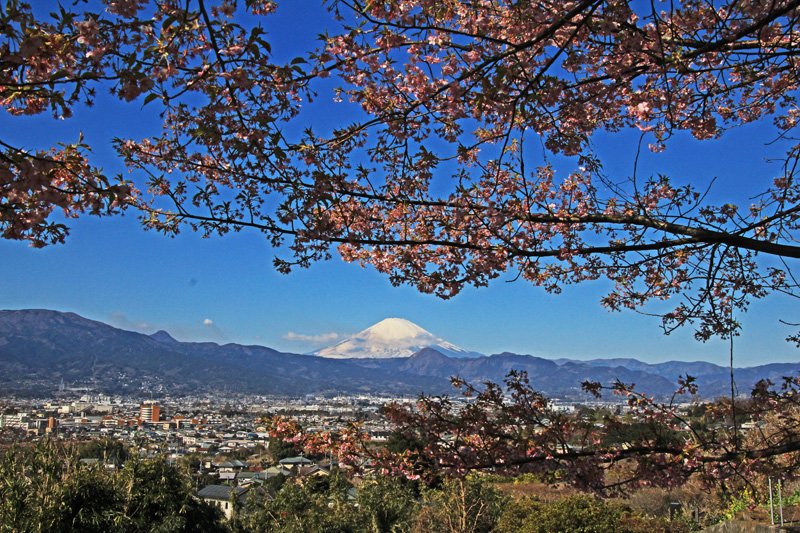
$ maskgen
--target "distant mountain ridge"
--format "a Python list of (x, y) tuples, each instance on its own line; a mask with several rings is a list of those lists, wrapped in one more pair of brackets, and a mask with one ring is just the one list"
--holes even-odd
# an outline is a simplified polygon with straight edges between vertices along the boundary
[[(268, 347), (231, 344), (180, 342), (164, 331), (148, 335), (119, 329), (75, 314), (46, 310), (0, 311), (0, 394), (51, 396), (62, 379), (69, 386), (90, 388), (99, 392), (136, 395), (165, 394), (179, 395), (206, 392), (288, 395), (335, 393), (366, 393), (392, 395), (454, 394), (449, 378), (456, 375), (474, 383), (489, 381), (500, 382), (510, 370), (527, 371), (532, 386), (550, 396), (570, 400), (585, 399), (580, 386), (585, 379), (609, 383), (618, 379), (650, 394), (668, 396), (674, 391), (677, 377), (687, 373), (697, 376), (702, 395), (709, 397), (726, 395), (729, 387), (727, 368), (704, 362), (672, 362), (649, 364), (634, 359), (558, 360), (508, 353), (468, 358), (454, 358), (433, 347), (425, 347), (409, 357), (339, 359), (279, 352)], [(740, 391), (747, 392), (760, 378), (779, 380), (782, 376), (799, 374), (800, 363), (775, 363), (736, 370), (736, 381)]]
[(555, 359), (555, 362), (560, 365), (568, 363), (578, 363), (595, 367), (623, 367), (630, 370), (643, 371), (660, 375), (664, 377), (675, 376), (681, 374), (689, 374), (696, 377), (717, 373), (717, 372), (727, 370), (727, 367), (722, 367), (713, 363), (698, 361), (689, 362), (675, 361), (671, 361), (659, 363), (646, 363), (633, 358), (613, 358), (584, 360), (566, 359)]
[(150, 335), (151, 338), (164, 344), (173, 345), (180, 342), (175, 339), (167, 332), (163, 330), (160, 330)]

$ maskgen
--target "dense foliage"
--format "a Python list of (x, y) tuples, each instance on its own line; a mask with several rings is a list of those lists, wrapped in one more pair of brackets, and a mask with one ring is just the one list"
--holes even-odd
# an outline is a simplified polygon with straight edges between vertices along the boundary
[(681, 517), (667, 523), (662, 508), (654, 511), (661, 517), (653, 517), (642, 509), (579, 495), (552, 499), (511, 498), (497, 488), (511, 480), (474, 477), (447, 480), (434, 487), (396, 477), (369, 477), (350, 480), (335, 468), (330, 475), (287, 479), (283, 483), (252, 487), (230, 521), (226, 521), (217, 509), (196, 499), (186, 470), (169, 466), (161, 459), (139, 459), (131, 455), (119, 469), (109, 469), (108, 463), (90, 464), (79, 462), (83, 451), (104, 446), (102, 442), (77, 445), (44, 440), (38, 444), (6, 449), (0, 461), (0, 531), (172, 532), (327, 533), (343, 532), (475, 533), (527, 531), (645, 532), (648, 526), (652, 531), (685, 532), (688, 522)]
[(616, 503), (608, 503), (585, 496), (572, 496), (548, 504), (532, 499), (519, 500), (511, 503), (499, 521), (495, 530), (499, 533), (603, 533), (607, 532), (630, 533), (650, 533), (656, 531), (667, 533), (681, 533), (690, 531), (689, 524), (683, 520), (670, 521), (666, 519), (645, 518), (632, 512), (629, 507)]
[(4, 451), (0, 461), (0, 532), (67, 532), (71, 531), (102, 532), (169, 532), (222, 531), (219, 511), (194, 498), (192, 486), (187, 477), (161, 459), (128, 459), (120, 469), (111, 470), (103, 464), (88, 466), (80, 462), (80, 452), (73, 447), (50, 441), (44, 441), (33, 447), (12, 448)]
[(240, 531), (254, 532), (267, 531), (291, 533), (363, 532), (378, 533), (398, 532), (421, 533), (442, 533), (537, 532), (602, 533), (613, 531), (624, 533), (640, 533), (656, 531), (678, 533), (689, 531), (689, 523), (680, 516), (671, 522), (664, 518), (654, 518), (620, 503), (605, 503), (592, 497), (576, 495), (546, 502), (533, 498), (515, 500), (504, 495), (492, 484), (479, 478), (449, 480), (434, 489), (394, 478), (366, 479), (356, 485), (356, 489), (338, 476), (324, 482), (290, 483), (279, 490), (271, 501), (253, 500), (243, 508), (233, 527)]

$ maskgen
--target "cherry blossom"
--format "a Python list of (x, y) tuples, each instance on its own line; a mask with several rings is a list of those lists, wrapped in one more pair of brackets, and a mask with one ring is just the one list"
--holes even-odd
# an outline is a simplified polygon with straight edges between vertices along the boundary
[[(91, 165), (89, 147), (68, 139), (64, 146), (31, 149), (5, 144), (0, 218), (4, 236), (40, 244), (62, 241), (68, 228), (50, 222), (55, 207), (70, 213), (112, 214), (125, 207), (138, 209), (146, 228), (172, 234), (186, 228), (208, 234), (261, 230), (279, 253), (276, 268), (284, 273), (338, 253), (344, 260), (374, 267), (396, 283), (449, 299), (467, 286), (485, 286), (505, 273), (557, 293), (572, 283), (606, 279), (612, 288), (601, 302), (611, 310), (632, 309), (662, 315), (665, 332), (692, 323), (699, 339), (737, 334), (737, 319), (752, 300), (775, 292), (794, 294), (798, 287), (790, 268), (800, 253), (796, 244), (799, 212), (795, 168), (800, 149), (789, 142), (797, 124), (796, 52), (799, 2), (682, 2), (679, 6), (641, 5), (623, 1), (462, 2), (454, 0), (337, 1), (328, 4), (335, 20), (316, 48), (284, 64), (272, 60), (265, 25), (276, 8), (274, 1), (103, 2), (102, 9), (80, 11), (80, 4), (44, 19), (19, 0), (3, 13), (0, 103), (12, 115), (48, 112), (67, 120), (77, 106), (91, 103), (97, 90), (108, 90), (123, 102), (144, 105), (161, 117), (161, 132), (145, 139), (128, 139), (122, 130), (115, 147), (131, 172), (130, 182), (114, 183)], [(753, 177), (752, 202), (712, 204), (690, 176), (608, 176), (592, 147), (592, 136), (638, 130), (642, 147), (667, 151), (672, 137), (684, 131), (700, 143), (753, 121), (774, 121), (776, 134), (790, 146), (779, 176)], [(337, 124), (332, 131), (313, 118), (336, 101), (352, 110), (352, 123)], [(72, 176), (66, 196), (51, 165), (43, 175), (34, 158), (45, 158)], [(554, 167), (547, 153), (565, 155), (573, 170)], [(33, 188), (23, 158), (41, 173)], [(671, 310), (652, 302), (671, 301)]]

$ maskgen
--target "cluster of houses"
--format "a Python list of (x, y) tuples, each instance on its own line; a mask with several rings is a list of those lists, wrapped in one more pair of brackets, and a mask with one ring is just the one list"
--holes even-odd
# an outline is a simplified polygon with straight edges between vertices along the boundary
[[(133, 453), (143, 457), (160, 455), (173, 462), (188, 456), (201, 457), (202, 464), (199, 478), (212, 483), (199, 489), (196, 496), (217, 505), (228, 518), (232, 516), (236, 504), (257, 493), (268, 498), (272, 479), (278, 476), (303, 480), (330, 475), (332, 464), (325, 461), (316, 462), (306, 457), (289, 457), (272, 466), (262, 467), (260, 461), (245, 462), (235, 458), (248, 457), (252, 459), (269, 449), (270, 439), (264, 419), (266, 415), (290, 416), (310, 431), (340, 427), (343, 420), (360, 420), (374, 441), (384, 441), (390, 433), (388, 422), (378, 413), (386, 398), (246, 398), (185, 398), (159, 401), (115, 398), (87, 394), (70, 402), (64, 395), (54, 400), (0, 399), (0, 442), (7, 437), (13, 441), (52, 438), (83, 442), (101, 439), (121, 442)], [(91, 457), (81, 460), (87, 464), (101, 464), (107, 468), (118, 467), (117, 461), (109, 457)]]
[(217, 463), (206, 463), (206, 468), (210, 467), (219, 479), (219, 483), (208, 485), (199, 490), (197, 496), (201, 499), (218, 507), (228, 520), (232, 517), (236, 509), (245, 502), (251, 491), (258, 491), (260, 497), (269, 498), (270, 494), (262, 488), (267, 480), (280, 476), (287, 478), (301, 478), (322, 477), (330, 475), (331, 468), (337, 466), (327, 461), (317, 462), (303, 456), (283, 458), (276, 465), (256, 470), (248, 470), (248, 464), (239, 460), (229, 460)]

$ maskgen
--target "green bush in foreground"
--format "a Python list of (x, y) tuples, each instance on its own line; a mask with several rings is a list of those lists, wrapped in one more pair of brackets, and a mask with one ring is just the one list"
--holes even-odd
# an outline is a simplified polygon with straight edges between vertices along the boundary
[(0, 532), (100, 532), (105, 533), (226, 531), (221, 524), (221, 515), (216, 509), (194, 498), (191, 485), (187, 477), (162, 459), (129, 459), (121, 470), (110, 470), (101, 465), (83, 465), (74, 447), (51, 441), (44, 441), (30, 448), (13, 448), (6, 451), (0, 459)]
[(576, 495), (545, 503), (532, 498), (526, 498), (508, 503), (494, 530), (498, 533), (656, 533), (683, 533), (691, 530), (685, 522), (678, 520), (670, 522), (661, 518), (652, 518), (636, 514), (622, 504), (604, 502), (590, 496)]
[(35, 446), (11, 448), (0, 458), (0, 532), (94, 532), (101, 533), (166, 532), (317, 533), (601, 533), (682, 533), (690, 531), (686, 522), (652, 518), (632, 511), (628, 506), (579, 494), (547, 503), (531, 498), (513, 500), (503, 495), (490, 480), (473, 477), (449, 480), (434, 489), (396, 478), (362, 479), (355, 487), (336, 470), (328, 476), (285, 481), (282, 485), (254, 489), (232, 523), (225, 522), (217, 509), (195, 499), (189, 477), (161, 459), (129, 458), (120, 469), (110, 470), (101, 465), (83, 465), (77, 447), (45, 440)]

